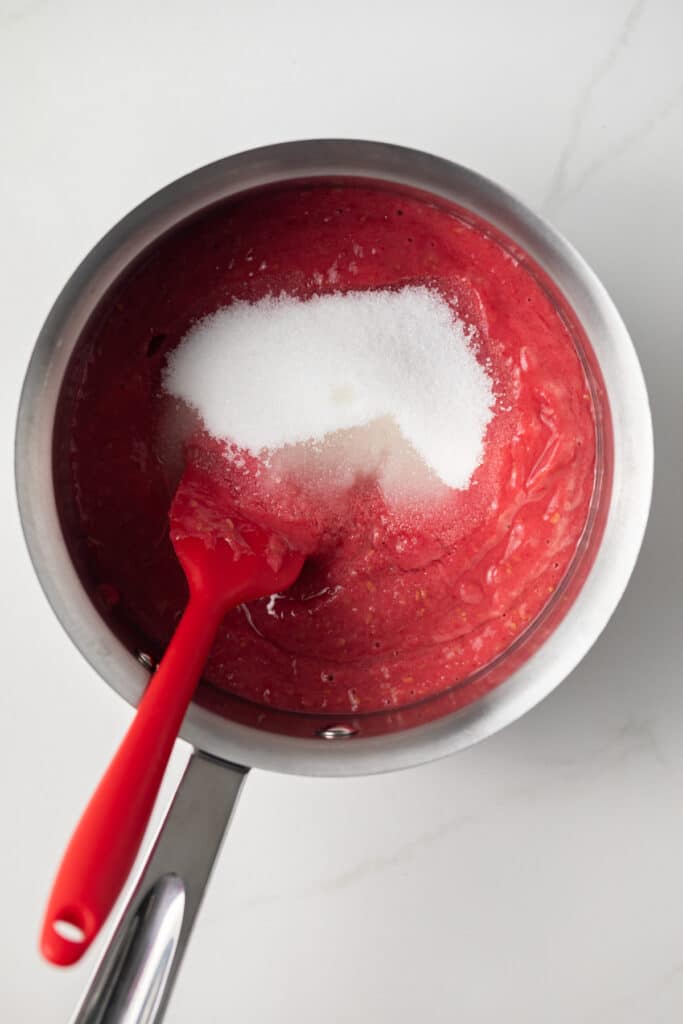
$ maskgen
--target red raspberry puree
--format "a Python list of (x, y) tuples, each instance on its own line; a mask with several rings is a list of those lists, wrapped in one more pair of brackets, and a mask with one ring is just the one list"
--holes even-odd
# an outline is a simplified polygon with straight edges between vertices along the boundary
[[(89, 324), (73, 364), (62, 412), (70, 435), (69, 464), (57, 465), (57, 482), (80, 534), (77, 557), (84, 575), (97, 583), (96, 600), (122, 627), (163, 651), (186, 601), (186, 585), (168, 538), (168, 509), (183, 468), (183, 445), (194, 426), (191, 415), (161, 390), (165, 358), (196, 320), (237, 299), (252, 301), (283, 291), (304, 300), (315, 294), (422, 283), (434, 287), (455, 304), (460, 318), (474, 328), (473, 348), (493, 378), (497, 404), (485, 438), (485, 455), (468, 488), (420, 508), (388, 508), (378, 484), (366, 478), (337, 501), (329, 494), (322, 527), (319, 502), (311, 495), (297, 498), (296, 518), (315, 535), (315, 549), (296, 584), (283, 596), (235, 610), (225, 618), (206, 669), (207, 683), (260, 704), (287, 710), (357, 714), (406, 705), (453, 686), (493, 660), (535, 619), (563, 578), (586, 524), (595, 476), (595, 422), (590, 390), (569, 330), (574, 315), (524, 253), (471, 213), (389, 186), (322, 182), (274, 188), (215, 206), (162, 239), (114, 286)], [(226, 471), (218, 444), (205, 439), (200, 455), (219, 476)], [(286, 489), (274, 516), (288, 517)], [(259, 497), (243, 493), (244, 510)], [(473, 694), (462, 687), (463, 703)]]

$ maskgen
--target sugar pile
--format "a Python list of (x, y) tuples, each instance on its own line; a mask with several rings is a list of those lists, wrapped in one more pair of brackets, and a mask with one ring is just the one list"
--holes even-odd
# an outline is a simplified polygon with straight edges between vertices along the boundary
[(407, 286), (402, 289), (336, 293), (302, 301), (290, 296), (268, 297), (252, 304), (240, 300), (195, 325), (168, 359), (164, 377), (164, 389), (196, 409), (210, 434), (262, 458), (282, 471), (313, 471), (327, 478), (326, 485), (347, 486), (359, 475), (374, 474), (388, 497), (416, 491), (431, 480), (449, 488), (466, 488), (483, 455), (484, 433), (492, 415), (494, 397), (491, 379), (472, 351), (470, 332), (441, 294), (422, 286)]

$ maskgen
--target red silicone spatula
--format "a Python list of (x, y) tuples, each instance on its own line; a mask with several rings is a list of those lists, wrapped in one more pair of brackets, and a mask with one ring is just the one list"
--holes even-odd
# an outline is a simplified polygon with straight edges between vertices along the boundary
[(284, 590), (295, 581), (303, 565), (303, 555), (288, 548), (281, 538), (251, 523), (226, 516), (224, 500), (208, 474), (194, 466), (187, 467), (171, 508), (171, 539), (189, 585), (189, 601), (168, 648), (139, 705), (134, 720), (85, 811), (69, 843), (52, 888), (41, 935), (41, 952), (53, 964), (66, 965), (76, 962), (93, 941), (125, 883), (145, 831), (173, 744), (209, 653), (220, 621), (229, 609), (241, 603)]

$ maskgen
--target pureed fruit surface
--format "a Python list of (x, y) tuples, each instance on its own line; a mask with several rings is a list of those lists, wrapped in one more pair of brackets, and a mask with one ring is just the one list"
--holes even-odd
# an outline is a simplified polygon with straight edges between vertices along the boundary
[[(316, 536), (316, 551), (289, 592), (233, 611), (224, 620), (204, 676), (211, 685), (263, 705), (294, 711), (359, 714), (410, 704), (459, 683), (503, 652), (542, 610), (564, 576), (586, 523), (595, 477), (595, 422), (590, 390), (566, 322), (572, 317), (519, 250), (471, 214), (387, 187), (319, 182), (276, 188), (219, 205), (159, 241), (111, 291), (88, 326), (71, 370), (67, 414), (70, 445), (68, 465), (60, 467), (56, 479), (80, 533), (78, 558), (84, 574), (95, 583), (99, 605), (163, 650), (185, 605), (187, 587), (168, 538), (168, 509), (183, 468), (184, 445), (198, 423), (182, 404), (163, 393), (161, 382), (166, 359), (195, 321), (239, 299), (251, 302), (283, 292), (301, 299), (334, 292), (427, 284), (449, 299), (473, 333), (473, 349), (493, 378), (496, 402), (486, 433), (484, 457), (466, 490), (451, 490), (437, 501), (406, 509), (389, 509), (375, 480), (362, 478)], [(225, 471), (220, 443), (202, 438), (199, 457), (219, 475)], [(478, 686), (455, 689), (451, 708), (470, 700), (486, 687), (486, 676)], [(298, 518), (316, 524), (320, 508), (315, 500), (297, 507)]]

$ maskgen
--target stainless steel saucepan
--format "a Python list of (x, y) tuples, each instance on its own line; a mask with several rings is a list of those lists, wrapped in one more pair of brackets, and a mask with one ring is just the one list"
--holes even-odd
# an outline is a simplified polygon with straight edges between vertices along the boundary
[(423, 191), (479, 213), (531, 256), (565, 294), (589, 340), (600, 371), (591, 371), (592, 355), (576, 341), (591, 387), (605, 391), (609, 413), (598, 417), (598, 471), (589, 525), (565, 580), (542, 615), (487, 671), (504, 681), (468, 707), (454, 711), (448, 693), (430, 699), (416, 720), (409, 709), (349, 718), (281, 714), (260, 725), (227, 705), (219, 711), (193, 702), (181, 734), (195, 749), (134, 893), (73, 1021), (80, 1022), (158, 1022), (162, 1018), (218, 848), (250, 766), (297, 774), (345, 776), (394, 770), (451, 754), (497, 731), (530, 709), (563, 680), (596, 640), (614, 610), (632, 572), (646, 524), (652, 488), (653, 446), (649, 407), (641, 371), (629, 335), (605, 289), (577, 252), (549, 226), (492, 182), (456, 164), (416, 151), (372, 142), (321, 140), (281, 144), (246, 152), (199, 169), (157, 193), (122, 220), (87, 256), (60, 294), (39, 336), (27, 374), (20, 406), (16, 443), (16, 475), (21, 518), (34, 568), (57, 616), (81, 652), (103, 679), (133, 705), (138, 703), (150, 674), (144, 653), (124, 644), (101, 617), (74, 565), (60, 524), (53, 477), (55, 414), (70, 357), (91, 314), (117, 278), (166, 231), (215, 202), (247, 190), (288, 180), (333, 177), (372, 179)]

